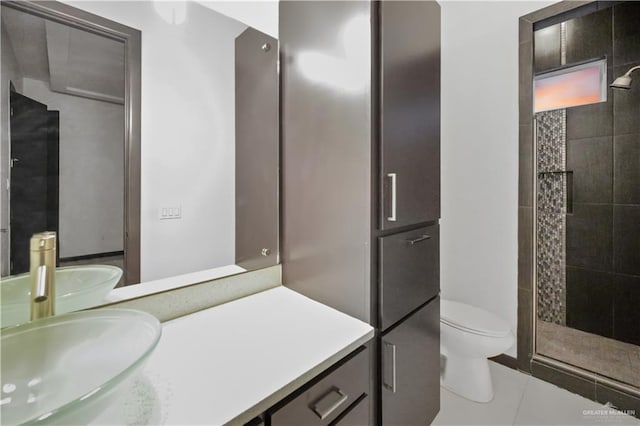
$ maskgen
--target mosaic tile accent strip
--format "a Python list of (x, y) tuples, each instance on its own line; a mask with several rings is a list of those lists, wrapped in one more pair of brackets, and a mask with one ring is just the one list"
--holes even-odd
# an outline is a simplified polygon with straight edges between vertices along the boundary
[(565, 173), (556, 173), (566, 170), (566, 110), (555, 110), (536, 114), (536, 128), (537, 170), (538, 174), (537, 211), (537, 311), (538, 319), (561, 325), (566, 325), (566, 179)]
[(537, 173), (565, 170), (566, 162), (566, 109), (541, 112), (536, 114), (537, 148)]

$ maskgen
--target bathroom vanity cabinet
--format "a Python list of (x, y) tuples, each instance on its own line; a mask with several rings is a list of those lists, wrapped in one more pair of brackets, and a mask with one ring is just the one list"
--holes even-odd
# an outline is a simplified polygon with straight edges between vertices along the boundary
[(257, 426), (261, 425), (278, 426), (348, 426), (363, 426), (372, 424), (372, 395), (370, 394), (371, 344), (362, 346), (315, 377), (285, 398), (278, 402), (259, 416), (244, 424), (244, 426)]
[(243, 426), (257, 426), (261, 425), (278, 426), (328, 426), (341, 425), (364, 426), (372, 423), (371, 415), (370, 374), (370, 344), (361, 347), (314, 378), (287, 397), (277, 403), (259, 416), (248, 422)]
[[(217, 425), (294, 424), (298, 426), (319, 424), (368, 425), (373, 397), (370, 390), (372, 353), (375, 331), (372, 326), (315, 301), (277, 283), (277, 276), (273, 276), (272, 284), (255, 293), (229, 301), (223, 298), (229, 295), (229, 284), (204, 283), (209, 300), (224, 300), (215, 306), (162, 323), (162, 337), (132, 386), (122, 387), (123, 394), (91, 424)], [(240, 286), (249, 285), (252, 278), (248, 273), (233, 283)], [(281, 267), (273, 267), (275, 273)]]
[(371, 350), (371, 405), (369, 425), (429, 425), (439, 410), (439, 296), (440, 138), (440, 9), (436, 1), (342, 2), (280, 2), (282, 149), (282, 257), (284, 285), (377, 327), (377, 338)]
[(353, 353), (324, 372), (287, 398), (276, 405), (265, 414), (272, 426), (298, 426), (302, 425), (313, 426), (346, 424), (359, 425), (365, 425), (370, 424), (370, 402), (371, 398), (369, 388), (370, 358), (370, 350), (363, 346)]

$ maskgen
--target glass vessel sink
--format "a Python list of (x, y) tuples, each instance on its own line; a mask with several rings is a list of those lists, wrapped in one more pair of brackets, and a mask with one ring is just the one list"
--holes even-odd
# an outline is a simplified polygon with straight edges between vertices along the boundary
[(51, 317), (1, 330), (1, 389), (0, 412), (3, 425), (24, 424), (45, 424), (74, 425), (87, 424), (118, 398), (118, 390), (126, 389), (125, 385), (153, 351), (161, 337), (161, 325), (155, 317), (141, 311), (118, 309), (101, 309)]
[[(56, 296), (55, 313), (60, 314), (88, 308), (101, 304), (105, 298), (121, 278), (123, 271), (118, 267), (107, 265), (82, 265), (56, 268), (55, 277), (55, 286)], [(28, 322), (30, 318), (30, 277), (28, 273), (2, 278), (0, 285), (1, 321), (2, 327)]]

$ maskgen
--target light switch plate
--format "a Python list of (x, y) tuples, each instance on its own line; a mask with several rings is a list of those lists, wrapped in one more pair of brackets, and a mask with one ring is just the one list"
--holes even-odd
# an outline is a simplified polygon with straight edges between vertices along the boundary
[(168, 207), (161, 207), (159, 210), (159, 216), (160, 220), (171, 219), (181, 219), (181, 210), (182, 212), (181, 206), (172, 206)]

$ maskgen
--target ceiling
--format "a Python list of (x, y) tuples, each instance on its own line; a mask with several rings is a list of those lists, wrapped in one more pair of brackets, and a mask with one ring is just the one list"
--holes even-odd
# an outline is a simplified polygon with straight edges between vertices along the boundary
[(14, 52), (23, 77), (35, 79), (48, 82), (52, 91), (117, 103), (123, 103), (125, 78), (124, 71), (124, 47), (123, 43), (3, 6), (1, 20)]

